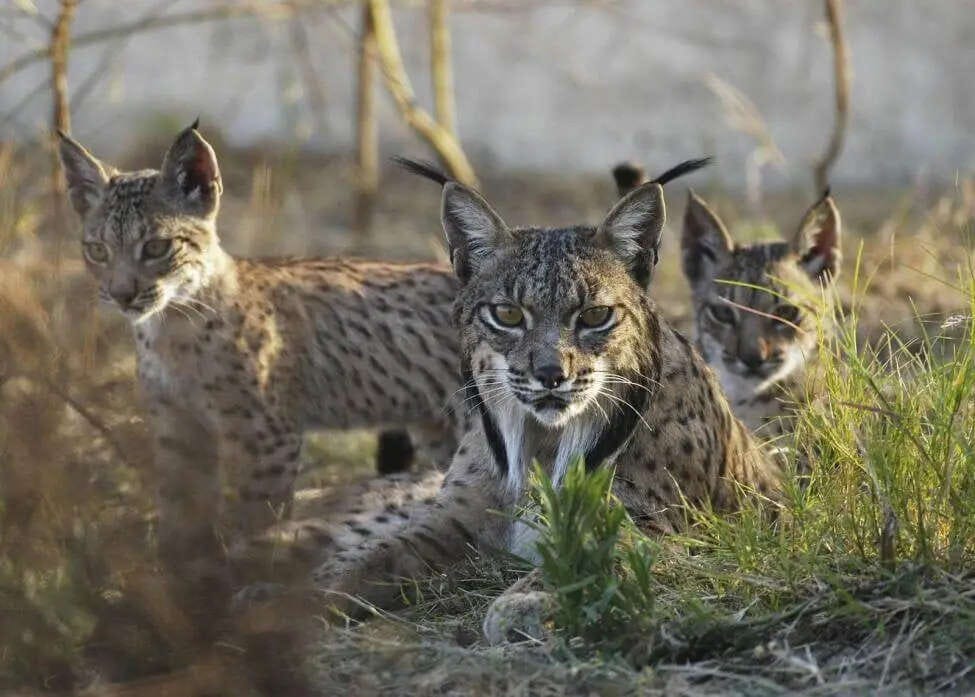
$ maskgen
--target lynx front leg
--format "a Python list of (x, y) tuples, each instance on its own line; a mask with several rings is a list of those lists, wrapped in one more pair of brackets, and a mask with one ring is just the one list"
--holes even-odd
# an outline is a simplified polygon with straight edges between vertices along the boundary
[(196, 413), (162, 398), (151, 411), (154, 436), (154, 456), (158, 489), (158, 552), (164, 569), (168, 572), (178, 603), (195, 617), (212, 617), (229, 596), (229, 581), (222, 548), (216, 529), (221, 506), (216, 438), (210, 427)]
[(503, 496), (503, 481), (489, 453), (473, 446), (469, 437), (459, 448), (438, 496), (418, 507), (398, 534), (371, 539), (368, 529), (363, 529), (365, 540), (357, 546), (340, 550), (313, 575), (316, 585), (328, 594), (329, 603), (348, 608), (347, 597), (358, 596), (378, 606), (391, 606), (399, 594), (396, 585), (404, 579), (421, 577), (444, 569), (464, 559), (471, 549), (483, 550), (504, 546), (510, 522), (502, 512), (513, 504)]
[(295, 482), (301, 464), (302, 433), (286, 419), (275, 414), (238, 407), (222, 414), (220, 421), (220, 462), (224, 471), (225, 485), (233, 502), (227, 518), (235, 543), (265, 529), (289, 514)]
[(451, 397), (442, 417), (434, 421), (414, 425), (409, 428), (416, 450), (416, 460), (444, 471), (450, 467), (459, 442), (463, 439), (465, 434), (472, 430), (473, 422), (470, 408), (465, 406), (461, 394), (457, 393)]

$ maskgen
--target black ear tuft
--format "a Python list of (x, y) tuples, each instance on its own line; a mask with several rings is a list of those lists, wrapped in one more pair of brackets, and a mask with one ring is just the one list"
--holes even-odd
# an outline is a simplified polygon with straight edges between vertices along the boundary
[(640, 185), (647, 181), (645, 171), (639, 164), (628, 161), (619, 164), (614, 167), (612, 171), (613, 177), (617, 187), (618, 194), (622, 197)]
[(443, 186), (454, 180), (439, 168), (430, 162), (415, 160), (400, 156), (393, 156), (391, 159), (394, 163), (411, 173), (431, 180)]
[(177, 209), (189, 215), (208, 217), (216, 213), (222, 191), (222, 180), (214, 151), (193, 126), (182, 131), (166, 155), (161, 169), (161, 180), (164, 194)]
[(194, 121), (190, 126), (189, 128), (192, 130), (199, 130), (200, 120), (199, 114)]
[(686, 175), (703, 168), (712, 163), (713, 157), (703, 157), (703, 158), (688, 160), (684, 161), (655, 178), (653, 181), (662, 186), (678, 178)]

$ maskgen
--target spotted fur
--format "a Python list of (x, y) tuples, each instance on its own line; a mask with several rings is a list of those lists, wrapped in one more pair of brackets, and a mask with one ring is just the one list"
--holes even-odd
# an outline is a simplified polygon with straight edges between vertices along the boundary
[[(60, 149), (72, 201), (83, 222), (82, 247), (88, 270), (98, 280), (100, 297), (116, 305), (130, 321), (137, 349), (138, 371), (152, 417), (159, 479), (161, 543), (176, 555), (185, 553), (187, 541), (202, 537), (226, 507), (225, 525), (244, 532), (262, 529), (288, 509), (299, 465), (304, 431), (311, 428), (346, 428), (412, 424), (439, 437), (443, 448), (452, 453), (456, 442), (447, 403), (459, 386), (457, 337), (451, 321), (451, 304), (458, 286), (448, 268), (432, 264), (400, 264), (342, 259), (238, 259), (223, 251), (215, 228), (222, 185), (215, 153), (193, 126), (179, 135), (158, 171), (119, 172), (99, 162), (68, 136), (62, 136)], [(187, 454), (206, 455), (189, 459), (207, 466), (186, 468)], [(187, 427), (187, 419), (201, 423), (202, 431)]]
[(780, 471), (733, 415), (712, 372), (691, 344), (663, 320), (645, 289), (665, 216), (662, 186), (652, 181), (627, 194), (598, 226), (510, 228), (480, 195), (452, 181), (443, 190), (442, 217), (454, 267), (463, 282), (453, 311), (461, 334), (461, 353), (469, 399), (481, 414), (466, 432), (436, 499), (411, 511), (410, 521), (394, 534), (378, 536), (337, 552), (314, 575), (319, 586), (328, 591), (366, 595), (372, 602), (392, 602), (394, 595), (386, 581), (446, 568), (469, 551), (518, 547), (521, 527), (511, 521), (526, 492), (526, 470), (535, 459), (557, 479), (571, 457), (582, 454), (588, 468), (615, 467), (614, 491), (642, 530), (656, 534), (680, 530), (685, 523), (682, 501), (728, 510), (737, 506), (742, 488), (776, 498)]

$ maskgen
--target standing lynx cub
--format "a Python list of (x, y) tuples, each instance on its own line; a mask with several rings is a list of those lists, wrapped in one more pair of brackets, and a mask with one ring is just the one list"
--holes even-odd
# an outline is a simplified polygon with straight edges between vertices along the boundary
[[(736, 415), (761, 438), (774, 438), (790, 431), (789, 417), (796, 400), (803, 400), (807, 377), (815, 369), (822, 321), (827, 319), (830, 295), (822, 290), (837, 278), (841, 261), (840, 242), (841, 224), (839, 211), (828, 192), (806, 212), (792, 240), (737, 244), (715, 212), (697, 195), (690, 193), (681, 234), (682, 268), (692, 290), (696, 341), (700, 352), (716, 373)], [(646, 179), (635, 165), (620, 165), (613, 171), (621, 196)]]
[(492, 511), (515, 512), (526, 493), (526, 469), (537, 459), (558, 483), (572, 460), (581, 454), (588, 468), (615, 467), (614, 492), (643, 531), (662, 534), (684, 527), (683, 501), (727, 510), (737, 505), (742, 488), (775, 497), (780, 485), (780, 471), (733, 415), (714, 376), (692, 345), (664, 321), (647, 292), (665, 217), (662, 183), (702, 165), (695, 161), (638, 187), (616, 204), (598, 227), (582, 225), (568, 228), (510, 228), (481, 196), (423, 165), (413, 164), (413, 170), (443, 184), (442, 219), (460, 289), (454, 308), (461, 336), (461, 357), (468, 395), (480, 413), (463, 437), (437, 498), (413, 508), (396, 534), (380, 533), (353, 547), (339, 548), (315, 574), (320, 587), (343, 594), (364, 594), (375, 602), (391, 602), (395, 593), (387, 581), (441, 569), (462, 558), (468, 549), (521, 548), (524, 527)]
[(215, 153), (193, 125), (179, 134), (158, 171), (117, 172), (99, 162), (71, 138), (62, 134), (60, 148), (73, 205), (83, 221), (82, 251), (88, 269), (99, 282), (99, 298), (115, 304), (131, 323), (136, 343), (139, 375), (152, 416), (160, 490), (160, 541), (162, 550), (178, 557), (190, 546), (212, 548), (212, 526), (225, 490), (229, 491), (231, 527), (241, 532), (262, 528), (289, 505), (299, 464), (303, 432), (310, 428), (346, 428), (408, 423), (441, 432), (451, 452), (454, 433), (443, 408), (459, 386), (457, 339), (450, 308), (458, 287), (448, 269), (431, 264), (398, 264), (337, 259), (251, 260), (234, 258), (222, 249), (215, 227), (222, 186)]

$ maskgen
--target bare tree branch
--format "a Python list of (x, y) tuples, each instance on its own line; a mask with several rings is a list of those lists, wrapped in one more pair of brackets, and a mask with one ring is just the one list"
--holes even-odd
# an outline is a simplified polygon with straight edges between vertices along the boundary
[(375, 84), (377, 51), (375, 31), (371, 9), (363, 4), (359, 45), (357, 77), (356, 132), (357, 162), (356, 184), (357, 194), (355, 224), (357, 230), (364, 234), (370, 232), (379, 180), (378, 124), (376, 110)]
[[(253, 15), (276, 18), (285, 18), (293, 16), (293, 11), (285, 6), (274, 6), (257, 3), (233, 3), (224, 6), (220, 6), (209, 9), (147, 18), (81, 34), (73, 39), (72, 44), (76, 48), (99, 43), (103, 41), (136, 33), (161, 29), (176, 26)], [(0, 83), (33, 64), (49, 58), (49, 46), (26, 52), (0, 69)]]
[(817, 195), (827, 188), (830, 170), (842, 151), (849, 119), (849, 98), (851, 82), (851, 75), (848, 51), (843, 24), (843, 0), (824, 0), (834, 58), (835, 118), (832, 136), (825, 152), (814, 168), (816, 191)]
[(134, 467), (138, 464), (129, 457), (124, 446), (115, 436), (113, 430), (109, 427), (90, 409), (83, 403), (72, 396), (64, 389), (53, 381), (43, 376), (34, 376), (23, 373), (13, 373), (4, 376), (4, 380), (19, 377), (30, 381), (35, 384), (43, 387), (61, 400), (102, 436), (118, 457), (121, 462), (130, 467)]
[(378, 56), (383, 69), (383, 75), (387, 86), (407, 124), (434, 148), (454, 177), (465, 184), (476, 186), (477, 180), (474, 170), (456, 138), (418, 105), (402, 60), (387, 0), (367, 0), (376, 35)]
[(326, 94), (322, 80), (316, 68), (310, 49), (305, 24), (301, 18), (295, 17), (291, 22), (291, 41), (308, 98), (309, 104), (314, 114), (315, 124), (319, 131), (323, 129), (325, 121), (324, 114), (326, 107)]
[(456, 135), (455, 118), (455, 109), (451, 57), (451, 43), (448, 22), (449, 9), (448, 0), (429, 0), (428, 16), (430, 39), (430, 59), (433, 87), (434, 109), (437, 122), (450, 133)]
[[(68, 55), (71, 44), (71, 28), (78, 0), (61, 0), (58, 15), (51, 31), (50, 49), (52, 102), (53, 106), (52, 121), (52, 130), (67, 133), (71, 130), (70, 108), (67, 77)], [(61, 224), (65, 219), (65, 181), (61, 174), (61, 166), (56, 147), (52, 147), (52, 164), (51, 181), (54, 200), (53, 210), (56, 216), (59, 229), (63, 229)], [(56, 135), (51, 133), (52, 145), (55, 145)]]

